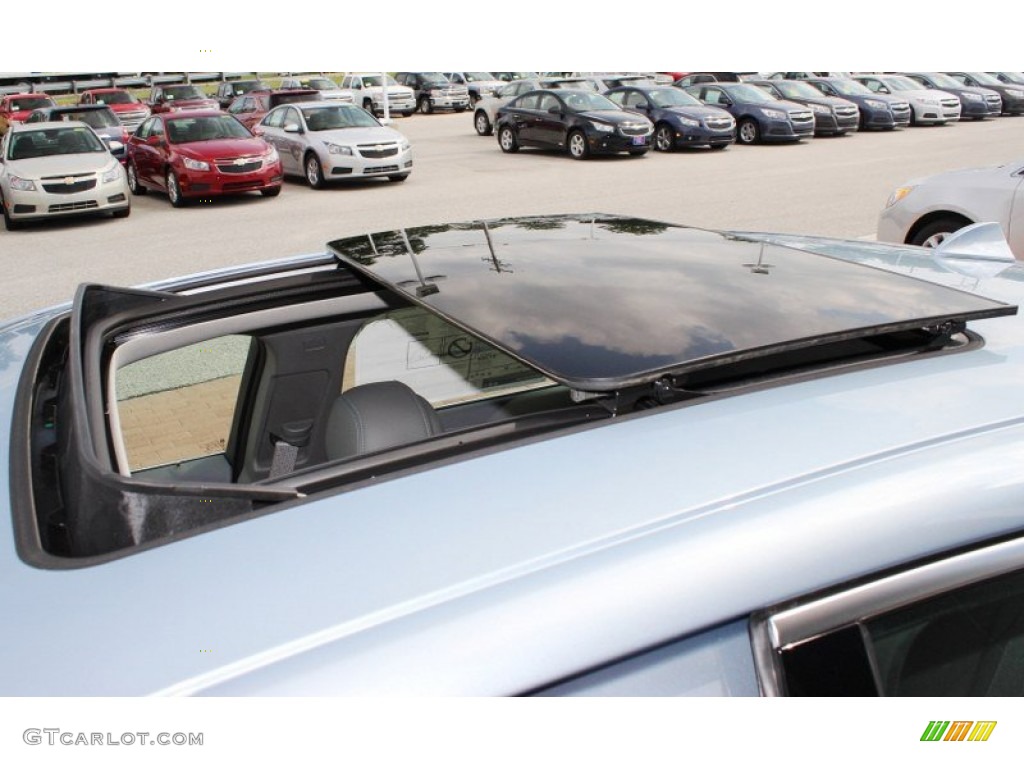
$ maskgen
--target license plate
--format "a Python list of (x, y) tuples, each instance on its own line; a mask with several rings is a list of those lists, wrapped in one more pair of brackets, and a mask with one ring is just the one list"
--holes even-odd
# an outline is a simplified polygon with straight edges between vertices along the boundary
[(646, 142), (646, 137), (642, 136), (634, 136), (632, 140), (633, 145), (644, 145)]

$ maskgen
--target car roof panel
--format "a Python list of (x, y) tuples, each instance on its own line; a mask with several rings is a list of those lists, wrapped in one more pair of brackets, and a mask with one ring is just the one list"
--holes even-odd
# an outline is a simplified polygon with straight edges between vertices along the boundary
[(866, 337), (943, 322), (1012, 314), (1016, 307), (924, 281), (822, 255), (723, 233), (634, 218), (600, 215), (569, 215), (519, 218), (408, 229), (337, 240), (327, 246), (345, 263), (564, 384), (587, 391), (608, 391), (656, 380), (669, 373), (676, 374), (838, 340)]

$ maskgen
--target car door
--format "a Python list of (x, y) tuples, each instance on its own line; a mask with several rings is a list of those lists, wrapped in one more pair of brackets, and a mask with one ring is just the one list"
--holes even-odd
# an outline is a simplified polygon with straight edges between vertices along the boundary
[(538, 109), (540, 93), (529, 93), (519, 97), (509, 104), (507, 111), (508, 119), (516, 132), (520, 143), (533, 144), (537, 142), (539, 116)]
[[(278, 150), (286, 172), (302, 174), (303, 155), (311, 142), (307, 127), (298, 109), (290, 106), (282, 109), (276, 109), (271, 113), (277, 122), (276, 134), (279, 138)], [(298, 130), (291, 130), (293, 126)]]
[(540, 145), (560, 148), (565, 146), (568, 122), (568, 112), (565, 104), (552, 92), (539, 94), (536, 118), (530, 130), (534, 141)]
[(164, 181), (161, 174), (157, 172), (162, 168), (162, 157), (159, 146), (164, 140), (162, 120), (156, 115), (146, 120), (131, 138), (132, 150), (132, 161), (135, 166), (137, 176), (144, 184), (163, 187)]

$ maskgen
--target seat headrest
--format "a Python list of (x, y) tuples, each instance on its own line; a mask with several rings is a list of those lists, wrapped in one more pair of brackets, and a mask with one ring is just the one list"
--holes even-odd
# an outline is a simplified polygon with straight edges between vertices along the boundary
[(436, 413), (427, 401), (406, 385), (397, 381), (384, 381), (357, 386), (340, 395), (332, 407), (328, 418), (325, 449), (329, 460), (338, 460), (414, 442), (440, 433), (442, 429)]

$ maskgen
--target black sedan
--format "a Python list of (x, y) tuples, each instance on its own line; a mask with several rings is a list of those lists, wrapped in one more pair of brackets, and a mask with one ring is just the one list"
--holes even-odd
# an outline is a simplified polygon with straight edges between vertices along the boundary
[(986, 72), (945, 72), (952, 78), (963, 85), (983, 88), (993, 90), (999, 93), (1003, 100), (1002, 109), (1002, 114), (1019, 115), (1024, 113), (1024, 85), (1001, 82), (998, 78)]
[(625, 86), (609, 90), (605, 94), (609, 99), (626, 110), (648, 117), (654, 124), (654, 149), (661, 151), (667, 151), (677, 148), (697, 146), (708, 146), (714, 149), (722, 149), (735, 141), (735, 121), (729, 113), (722, 109), (705, 105), (689, 94), (673, 86)]
[(825, 95), (807, 82), (796, 80), (774, 79), (750, 81), (778, 98), (807, 106), (815, 115), (815, 135), (844, 135), (849, 132), (858, 130), (859, 120), (859, 107), (849, 100)]
[(760, 142), (793, 141), (813, 137), (815, 126), (814, 115), (808, 107), (792, 102), (778, 99), (763, 89), (747, 83), (718, 83), (689, 86), (684, 90), (707, 104), (722, 107), (737, 120), (737, 142), (743, 144), (752, 144)]
[(516, 152), (522, 146), (567, 150), (573, 159), (584, 159), (593, 154), (607, 154), (625, 152), (638, 157), (650, 149), (653, 124), (646, 118), (624, 110), (604, 96), (585, 90), (560, 89), (556, 91), (538, 90), (523, 94), (498, 110), (495, 127), (499, 145), (504, 152)]

